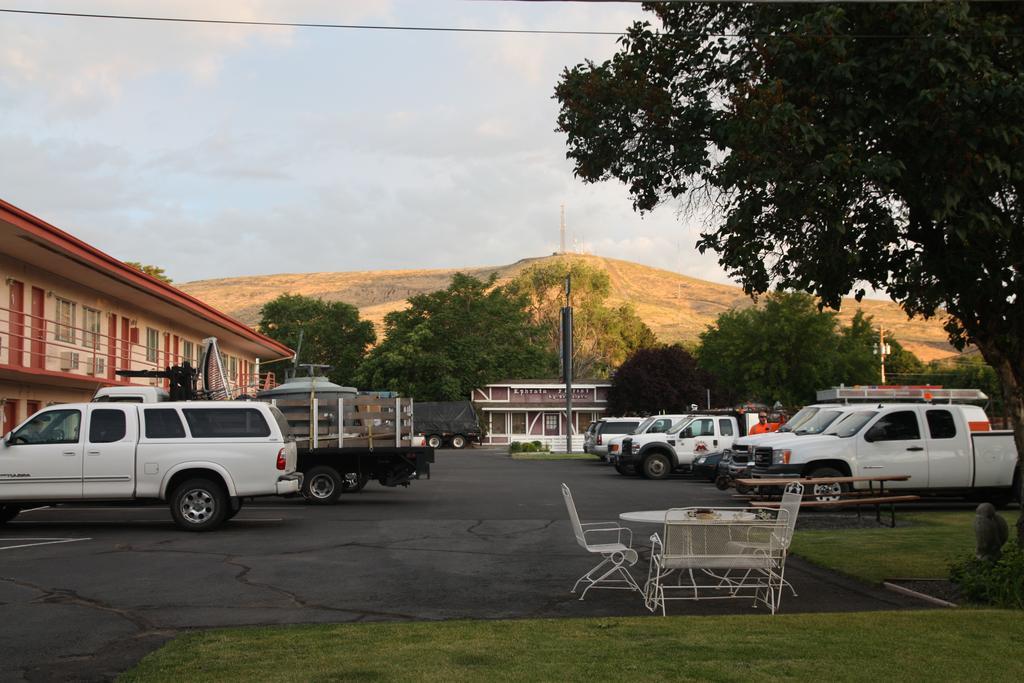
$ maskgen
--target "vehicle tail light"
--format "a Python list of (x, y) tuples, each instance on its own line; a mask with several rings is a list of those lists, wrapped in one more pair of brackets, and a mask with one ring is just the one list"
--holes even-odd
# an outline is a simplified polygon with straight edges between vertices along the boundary
[(286, 449), (282, 447), (279, 451), (277, 456), (276, 467), (277, 470), (285, 470), (287, 466)]
[(596, 445), (602, 445), (603, 443), (603, 439), (601, 435), (599, 434), (596, 438)]
[(619, 444), (611, 444), (608, 449), (612, 452), (618, 452), (619, 448)]

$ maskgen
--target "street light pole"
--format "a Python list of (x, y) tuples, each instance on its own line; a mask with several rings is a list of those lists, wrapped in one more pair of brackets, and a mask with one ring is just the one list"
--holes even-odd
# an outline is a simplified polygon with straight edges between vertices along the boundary
[(561, 310), (562, 334), (562, 360), (566, 397), (566, 453), (572, 453), (573, 414), (572, 409), (572, 385), (573, 365), (572, 361), (573, 321), (571, 302), (571, 275), (567, 275), (565, 279), (565, 285), (566, 305)]

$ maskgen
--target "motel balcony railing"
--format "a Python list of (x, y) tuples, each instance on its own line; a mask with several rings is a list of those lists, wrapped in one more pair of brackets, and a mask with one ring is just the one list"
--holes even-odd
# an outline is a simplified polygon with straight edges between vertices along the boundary
[[(112, 313), (100, 313), (100, 328), (107, 327), (108, 333), (69, 324), (0, 306), (0, 369), (53, 374), (70, 378), (92, 379), (104, 384), (140, 384), (166, 386), (167, 380), (140, 378), (123, 378), (116, 375), (116, 370), (158, 370), (187, 361), (197, 366), (202, 349), (201, 343), (193, 342), (193, 357), (187, 358), (181, 354), (186, 341), (172, 332), (160, 332), (157, 347), (140, 344), (140, 335), (145, 333), (130, 320), (127, 337), (123, 335), (123, 318), (111, 319)], [(255, 365), (239, 359), (237, 371), (232, 374), (226, 362), (225, 370), (229, 375), (233, 396), (254, 395), (259, 391), (272, 388), (277, 384), (274, 372), (255, 372)]]

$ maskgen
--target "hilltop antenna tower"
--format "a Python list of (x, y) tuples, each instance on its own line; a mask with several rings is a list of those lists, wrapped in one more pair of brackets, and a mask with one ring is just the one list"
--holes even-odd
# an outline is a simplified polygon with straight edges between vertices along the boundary
[(563, 203), (560, 207), (560, 254), (566, 254), (566, 234), (565, 211), (565, 207)]

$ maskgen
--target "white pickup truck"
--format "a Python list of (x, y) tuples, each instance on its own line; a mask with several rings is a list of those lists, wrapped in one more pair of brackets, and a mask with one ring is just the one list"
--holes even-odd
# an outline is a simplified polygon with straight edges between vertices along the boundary
[(168, 501), (174, 522), (182, 529), (199, 532), (214, 529), (239, 511), (243, 497), (295, 494), (301, 489), (302, 473), (296, 472), (297, 450), (283, 415), (270, 404), (242, 401), (213, 402), (166, 402), (155, 404), (108, 402), (57, 405), (41, 410), (4, 437), (0, 450), (0, 524), (13, 519), (24, 507), (84, 501)]
[(619, 461), (621, 454), (623, 440), (643, 434), (660, 434), (666, 432), (683, 420), (688, 420), (691, 416), (684, 414), (663, 414), (650, 416), (643, 421), (629, 434), (616, 435), (607, 440), (607, 463), (614, 465), (621, 475), (634, 474), (634, 471), (624, 471), (624, 467)]
[(624, 439), (618, 462), (622, 467), (619, 471), (632, 469), (651, 479), (664, 479), (675, 470), (690, 470), (695, 457), (705, 452), (722, 450), (732, 445), (734, 439), (747, 431), (745, 423), (742, 430), (734, 415), (694, 414), (676, 424), (663, 434), (644, 434)]
[(899, 488), (939, 495), (970, 495), (1004, 505), (1011, 502), (1019, 490), (1020, 474), (1012, 431), (990, 431), (989, 421), (980, 406), (941, 404), (880, 404), (872, 406), (857, 406), (830, 426), (825, 435), (796, 437), (753, 446), (754, 465), (752, 477), (766, 479), (799, 476), (834, 476), (911, 475), (908, 481), (886, 483), (887, 488)]

